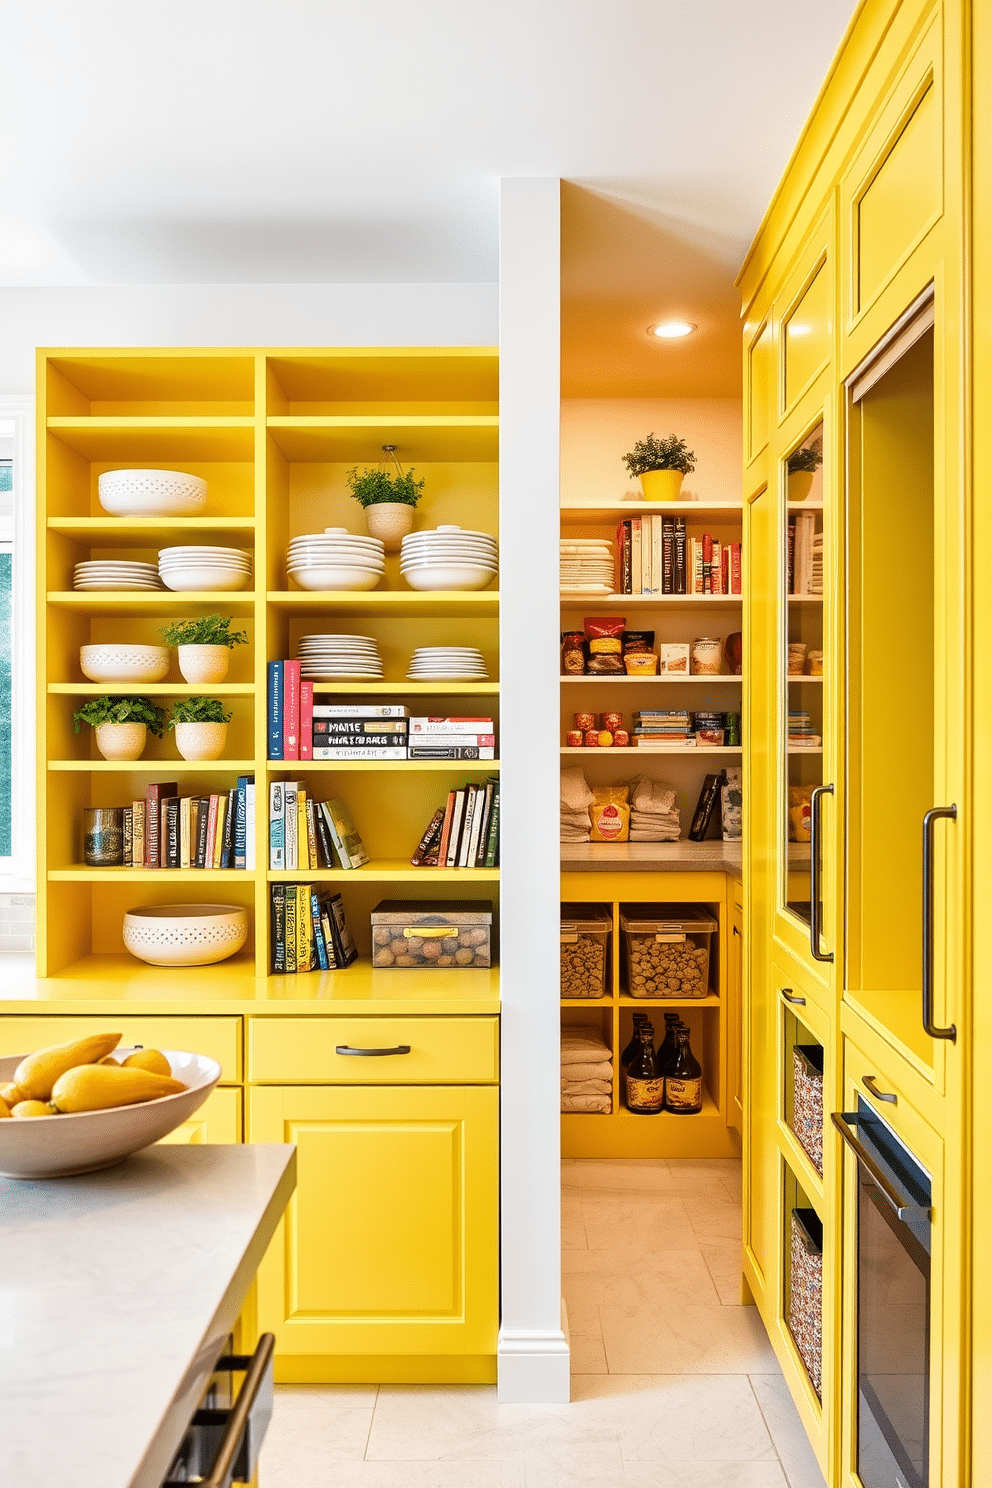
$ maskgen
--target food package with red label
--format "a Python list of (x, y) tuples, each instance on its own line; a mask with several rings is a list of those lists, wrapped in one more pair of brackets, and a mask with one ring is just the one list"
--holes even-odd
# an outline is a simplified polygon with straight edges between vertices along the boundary
[(621, 616), (601, 616), (584, 618), (584, 630), (588, 645), (589, 659), (587, 671), (592, 674), (622, 674), (624, 670), (622, 655), (622, 637), (625, 625), (625, 618)]
[(588, 712), (578, 712), (573, 715), (574, 728), (583, 732), (596, 727), (596, 718), (595, 714)]
[(599, 741), (599, 732), (595, 727), (585, 731), (584, 738), (585, 747), (598, 747)]
[(618, 729), (614, 732), (613, 739), (613, 744), (615, 748), (622, 748), (629, 747), (630, 741), (629, 731), (622, 729)]
[(591, 823), (590, 840), (598, 842), (625, 842), (629, 841), (630, 823), (630, 808), (628, 804), (616, 802), (598, 802), (589, 807), (590, 823)]
[(622, 715), (618, 712), (611, 711), (602, 713), (599, 719), (599, 725), (600, 729), (613, 732), (622, 727)]
[(566, 738), (566, 745), (571, 748), (578, 747), (582, 747), (584, 742), (584, 731), (580, 729), (567, 731)]

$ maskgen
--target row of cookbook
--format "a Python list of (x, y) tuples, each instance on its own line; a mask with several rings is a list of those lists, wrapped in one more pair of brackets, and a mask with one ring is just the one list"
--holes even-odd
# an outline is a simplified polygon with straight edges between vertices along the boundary
[(723, 543), (708, 533), (699, 538), (687, 536), (685, 518), (651, 514), (624, 520), (617, 527), (617, 543), (619, 563), (618, 593), (679, 595), (690, 594), (741, 594), (741, 546), (739, 542)]
[(356, 869), (368, 863), (370, 859), (345, 803), (337, 797), (327, 801), (316, 801), (303, 781), (274, 782), (269, 786), (269, 866), (271, 870), (298, 871), (320, 868)]
[(272, 884), (270, 893), (272, 941), (272, 968), (274, 975), (323, 970), (344, 969), (357, 959), (357, 951), (348, 926), (341, 896), (314, 884)]
[(238, 776), (237, 784), (226, 791), (208, 795), (180, 796), (177, 782), (148, 782), (144, 798), (134, 799), (123, 811), (123, 865), (128, 867), (162, 869), (203, 869), (214, 868), (255, 870), (255, 784), (253, 776)]

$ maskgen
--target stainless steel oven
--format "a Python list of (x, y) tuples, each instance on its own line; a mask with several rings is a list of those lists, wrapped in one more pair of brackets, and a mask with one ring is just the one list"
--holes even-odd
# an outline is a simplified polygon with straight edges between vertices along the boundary
[(886, 1123), (859, 1097), (857, 1111), (834, 1114), (833, 1121), (858, 1159), (857, 1246), (857, 1471), (865, 1488), (928, 1488), (929, 1474), (931, 1242), (931, 1178)]

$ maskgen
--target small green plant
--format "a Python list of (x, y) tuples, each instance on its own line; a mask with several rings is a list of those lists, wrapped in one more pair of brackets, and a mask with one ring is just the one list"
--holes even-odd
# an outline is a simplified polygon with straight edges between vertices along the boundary
[(105, 695), (90, 700), (72, 716), (75, 730), (78, 734), (85, 723), (95, 728), (105, 724), (144, 723), (157, 738), (163, 735), (165, 711), (144, 697)]
[(389, 503), (398, 503), (416, 507), (425, 486), (425, 479), (414, 481), (412, 468), (404, 473), (398, 470), (393, 474), (381, 465), (373, 469), (367, 468), (360, 474), (356, 466), (348, 472), (346, 479), (352, 495), (364, 509), (376, 504)]
[(810, 444), (799, 447), (788, 457), (787, 466), (788, 475), (799, 473), (814, 473), (822, 463), (822, 439), (817, 439)]
[(674, 470), (688, 475), (696, 469), (695, 454), (688, 447), (686, 441), (673, 434), (659, 439), (651, 433), (644, 439), (636, 442), (632, 451), (624, 455), (623, 459), (632, 477), (638, 477), (654, 470)]
[(178, 700), (173, 706), (168, 724), (170, 730), (180, 723), (228, 723), (233, 715), (225, 710), (220, 700), (200, 696), (193, 696), (187, 699)]
[(231, 647), (248, 642), (247, 632), (230, 630), (234, 617), (223, 617), (219, 615), (210, 615), (204, 617), (175, 621), (159, 630), (167, 645), (175, 647), (193, 645), (213, 645)]

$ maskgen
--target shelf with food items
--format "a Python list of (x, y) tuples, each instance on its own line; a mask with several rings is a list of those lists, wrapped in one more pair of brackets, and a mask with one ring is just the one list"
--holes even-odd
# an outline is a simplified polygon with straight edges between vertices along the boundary
[[(722, 673), (714, 675), (687, 675), (681, 672), (672, 673), (641, 675), (606, 675), (591, 673), (579, 675), (563, 675), (559, 678), (562, 684), (606, 685), (613, 686), (620, 684), (653, 686), (660, 685), (721, 685), (742, 686), (742, 674)], [(822, 681), (822, 678), (806, 677), (798, 680)]]
[(656, 631), (627, 628), (626, 615), (601, 614), (583, 616), (582, 629), (566, 629), (561, 632), (561, 674), (563, 678), (626, 678), (644, 680), (660, 677), (683, 680), (740, 676), (743, 653), (742, 632), (734, 631), (725, 637), (697, 636), (692, 641), (666, 640), (656, 641)]
[(583, 753), (594, 750), (642, 753), (679, 748), (693, 752), (726, 747), (729, 752), (741, 752), (741, 713), (677, 709), (642, 709), (633, 711), (629, 728), (624, 714), (614, 711), (597, 713), (582, 711), (573, 714), (573, 726), (566, 731), (561, 753)]
[[(685, 834), (694, 848), (702, 848), (714, 828), (718, 828), (723, 840), (711, 845), (715, 849), (742, 840), (742, 770), (734, 765), (703, 774), (687, 771), (686, 764), (696, 752), (695, 748), (655, 750), (601, 749), (588, 751), (589, 765), (563, 764), (560, 782), (560, 838), (562, 857), (569, 857), (577, 843), (596, 852), (602, 844), (611, 854), (630, 842), (636, 848), (646, 844), (678, 845)], [(621, 757), (624, 765), (631, 754), (639, 756), (637, 771), (629, 780), (617, 780), (609, 762)], [(645, 773), (650, 763), (655, 764), (663, 757), (667, 776), (670, 770), (673, 780)], [(594, 770), (592, 784), (584, 771), (596, 761), (604, 768)], [(740, 756), (740, 751), (720, 748), (718, 753)], [(676, 773), (692, 775), (690, 779), (675, 780)], [(682, 769), (677, 771), (672, 761), (681, 761)]]
[[(608, 750), (613, 754), (636, 755), (643, 757), (653, 755), (685, 754), (689, 755), (704, 754), (720, 754), (741, 756), (742, 752), (741, 746), (685, 745), (670, 745), (647, 747), (623, 746), (608, 746), (602, 746), (604, 753)], [(585, 746), (562, 746), (559, 752), (563, 755), (585, 755), (591, 751)]]

